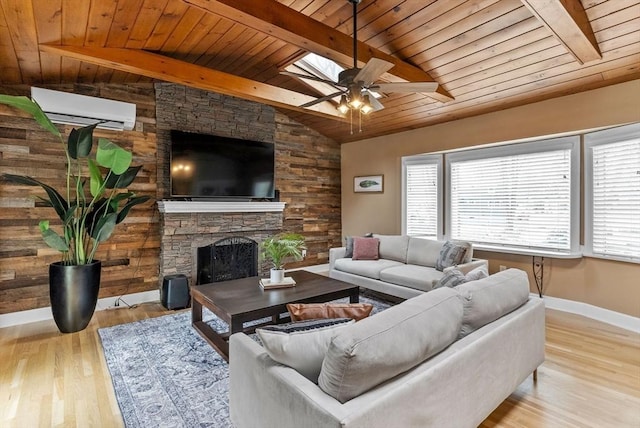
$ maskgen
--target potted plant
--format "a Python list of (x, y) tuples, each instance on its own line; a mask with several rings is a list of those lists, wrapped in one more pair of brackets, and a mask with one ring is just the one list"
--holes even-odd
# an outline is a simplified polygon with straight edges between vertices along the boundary
[(281, 283), (284, 279), (284, 260), (291, 257), (296, 261), (302, 260), (303, 256), (302, 251), (306, 249), (303, 235), (292, 233), (282, 233), (271, 237), (267, 238), (261, 242), (260, 247), (261, 251), (260, 253), (263, 258), (271, 261), (272, 265), (270, 272), (270, 283)]
[(99, 245), (110, 237), (116, 225), (125, 219), (132, 207), (148, 200), (150, 196), (137, 196), (126, 189), (134, 180), (142, 166), (131, 166), (132, 153), (103, 138), (99, 138), (97, 148), (93, 151), (93, 135), (94, 125), (72, 130), (65, 143), (63, 136), (35, 102), (24, 96), (0, 95), (0, 102), (27, 112), (46, 130), (60, 140), (66, 161), (66, 186), (61, 192), (39, 180), (26, 176), (3, 174), (4, 179), (21, 185), (40, 186), (46, 193), (46, 197), (36, 196), (39, 200), (53, 208), (61, 222), (61, 233), (53, 231), (48, 220), (39, 221), (39, 227), (46, 244), (62, 253), (62, 260), (51, 264), (49, 270), (50, 294), (53, 317), (61, 332), (75, 332), (86, 328), (94, 312), (98, 296), (100, 282), (101, 262), (94, 258)]

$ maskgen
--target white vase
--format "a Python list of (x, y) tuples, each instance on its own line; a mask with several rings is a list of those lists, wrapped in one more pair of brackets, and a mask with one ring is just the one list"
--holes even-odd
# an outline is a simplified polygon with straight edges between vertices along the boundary
[(284, 280), (284, 269), (276, 269), (272, 268), (270, 271), (270, 283), (274, 284), (275, 283), (282, 283)]

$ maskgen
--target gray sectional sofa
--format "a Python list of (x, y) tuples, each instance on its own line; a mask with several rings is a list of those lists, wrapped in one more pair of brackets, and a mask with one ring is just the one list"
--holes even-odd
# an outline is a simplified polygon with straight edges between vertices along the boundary
[(338, 330), (328, 346), (316, 384), (292, 368), (275, 362), (261, 345), (242, 332), (230, 337), (230, 406), (231, 420), (236, 428), (272, 427), (285, 428), (311, 428), (476, 427), (518, 387), (544, 360), (545, 325), (543, 300), (530, 296), (527, 273), (516, 269), (510, 269), (479, 280), (467, 282), (455, 288), (443, 287), (407, 300), (382, 312)]
[(439, 241), (401, 235), (376, 235), (372, 236), (379, 239), (379, 260), (354, 260), (346, 256), (346, 247), (334, 248), (330, 249), (329, 272), (330, 277), (386, 294), (406, 299), (419, 295), (434, 288), (447, 270), (455, 268), (465, 274), (478, 267), (484, 266), (488, 269), (488, 261), (480, 259), (473, 259), (473, 245), (467, 242), (460, 243), (468, 248), (461, 264), (446, 268), (442, 272), (435, 268), (445, 241)]

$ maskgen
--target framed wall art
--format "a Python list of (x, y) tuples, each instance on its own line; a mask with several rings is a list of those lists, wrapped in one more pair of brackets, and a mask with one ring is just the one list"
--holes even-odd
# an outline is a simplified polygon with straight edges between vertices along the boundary
[(358, 176), (354, 177), (354, 192), (359, 193), (383, 193), (383, 175), (371, 175), (369, 176)]

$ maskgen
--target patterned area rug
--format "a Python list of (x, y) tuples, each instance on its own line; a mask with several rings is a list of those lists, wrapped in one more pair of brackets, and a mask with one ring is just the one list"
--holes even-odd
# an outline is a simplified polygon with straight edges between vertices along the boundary
[[(147, 427), (212, 427), (219, 428), (232, 427), (229, 417), (228, 396), (228, 364), (191, 328), (191, 312), (184, 312), (151, 319), (99, 329), (105, 356), (125, 426), (129, 428)], [(215, 329), (220, 332), (228, 330), (226, 324), (210, 312), (205, 311), (204, 319)], [(367, 297), (361, 295), (360, 302), (374, 304), (374, 313), (389, 308), (389, 303)]]

